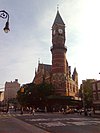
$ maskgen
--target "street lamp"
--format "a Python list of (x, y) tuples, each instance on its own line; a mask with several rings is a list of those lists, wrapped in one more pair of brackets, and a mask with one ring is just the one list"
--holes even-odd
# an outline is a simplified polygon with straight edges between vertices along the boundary
[(3, 30), (4, 30), (5, 33), (8, 33), (10, 31), (9, 26), (9, 15), (5, 10), (1, 10), (0, 13), (0, 17), (4, 19), (7, 19), (7, 21)]
[(84, 90), (85, 92), (84, 83), (85, 85), (85, 80), (82, 80), (82, 88), (83, 100), (83, 105), (84, 111), (84, 115), (87, 116), (87, 112), (85, 100), (85, 94)]

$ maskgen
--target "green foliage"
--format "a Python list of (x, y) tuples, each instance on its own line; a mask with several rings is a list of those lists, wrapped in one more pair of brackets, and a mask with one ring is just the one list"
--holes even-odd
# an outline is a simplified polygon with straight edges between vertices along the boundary
[(54, 92), (54, 90), (52, 84), (43, 83), (38, 85), (37, 84), (38, 96), (41, 98), (46, 98), (48, 96), (53, 94)]
[(83, 96), (85, 104), (85, 105), (87, 108), (92, 106), (92, 102), (93, 98), (92, 93), (92, 83), (91, 85), (92, 80), (90, 79), (89, 81), (89, 79), (85, 81), (83, 85), (83, 92), (84, 98)]
[(29, 84), (23, 85), (22, 87), (24, 88), (24, 92), (20, 92), (22, 91), (20, 89), (17, 93), (17, 98), (19, 103), (23, 106), (39, 106), (41, 104), (47, 103), (45, 102), (47, 97), (48, 96), (54, 94), (54, 87), (51, 85), (53, 84), (43, 83), (37, 85), (32, 83)]
[(88, 81), (84, 83), (84, 100), (86, 104), (87, 107), (92, 106), (92, 98), (93, 100), (92, 93), (92, 88), (91, 81)]

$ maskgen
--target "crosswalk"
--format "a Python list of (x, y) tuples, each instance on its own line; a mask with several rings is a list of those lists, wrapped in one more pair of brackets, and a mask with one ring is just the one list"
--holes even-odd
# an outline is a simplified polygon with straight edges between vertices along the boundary
[(43, 118), (39, 119), (41, 118), (37, 119), (26, 119), (25, 121), (33, 122), (38, 123), (36, 125), (40, 126), (38, 127), (47, 128), (54, 127), (71, 126), (75, 125), (76, 126), (81, 126), (96, 125), (100, 125), (100, 119), (98, 118), (89, 118), (91, 119), (87, 118), (44, 118), (46, 119)]
[[(6, 113), (0, 113), (0, 118), (6, 118), (13, 117), (22, 116), (22, 114), (18, 114)], [(23, 114), (23, 116), (28, 116), (30, 114)]]
[[(23, 116), (31, 116), (32, 115), (33, 117), (33, 114), (27, 113), (22, 113), (24, 114), (18, 113), (6, 113), (0, 112), (0, 118), (3, 117), (9, 117), (14, 116), (12, 117)], [(44, 114), (35, 114), (35, 116), (38, 115), (46, 115)]]
[[(30, 117), (28, 117), (24, 120), (27, 122), (35, 123), (35, 125), (36, 125), (43, 128), (58, 127), (71, 126), (75, 125), (76, 126), (84, 126), (95, 125), (99, 125), (100, 127), (100, 118), (94, 118), (90, 117), (92, 118), (84, 117), (71, 117), (67, 118), (69, 117), (61, 118), (40, 118), (34, 117), (36, 118)], [(5, 118), (21, 116), (28, 116), (32, 114), (23, 114), (23, 115), (18, 113), (14, 114), (8, 113), (2, 113), (1, 115), (0, 113), (0, 118)], [(43, 115), (45, 114), (40, 114)], [(36, 115), (38, 115), (37, 113)]]
[(98, 121), (92, 122), (94, 121), (87, 122), (89, 121), (77, 122), (78, 121), (72, 122), (64, 122), (59, 121), (55, 122), (50, 122), (38, 123), (39, 126), (43, 128), (43, 127), (46, 128), (56, 127), (60, 127), (64, 126), (62, 127), (67, 126), (74, 126), (72, 125), (79, 126), (85, 126), (96, 125), (100, 125), (100, 122)]

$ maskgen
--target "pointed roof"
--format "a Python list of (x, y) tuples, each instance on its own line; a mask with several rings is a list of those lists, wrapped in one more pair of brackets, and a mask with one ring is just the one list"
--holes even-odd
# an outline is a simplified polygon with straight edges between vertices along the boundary
[(75, 66), (74, 71), (74, 72), (72, 73), (77, 74), (77, 71)]
[(58, 10), (57, 11), (57, 12), (53, 25), (58, 24), (65, 25), (62, 19)]

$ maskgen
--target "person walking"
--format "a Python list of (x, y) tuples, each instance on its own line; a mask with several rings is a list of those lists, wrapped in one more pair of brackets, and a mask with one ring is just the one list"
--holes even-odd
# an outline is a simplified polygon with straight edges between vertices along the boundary
[(33, 109), (32, 113), (34, 116), (35, 112), (35, 109)]

